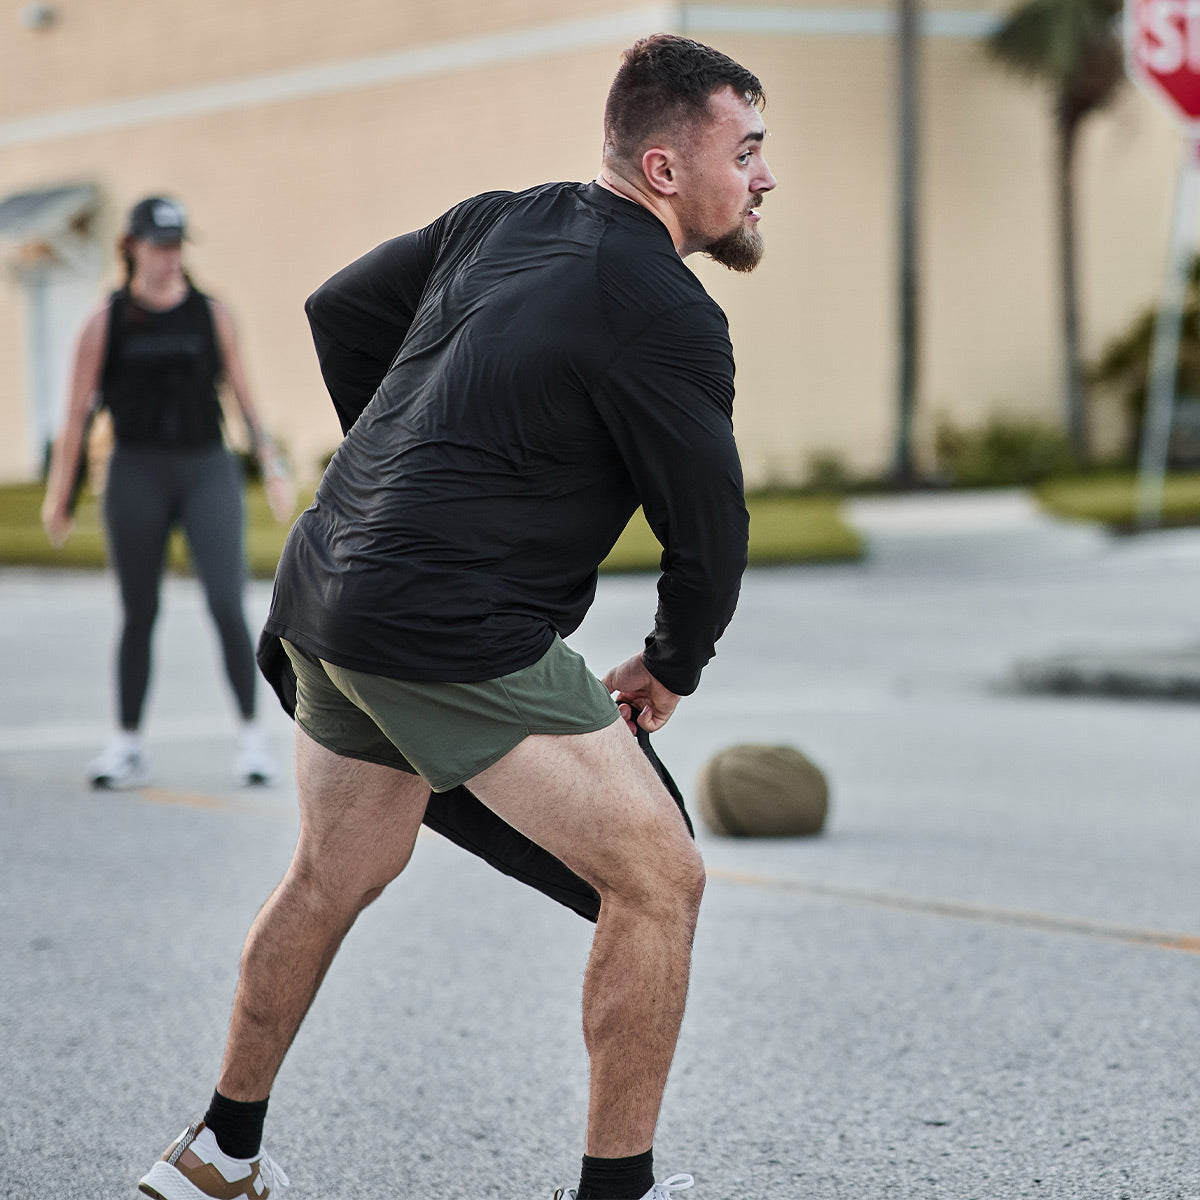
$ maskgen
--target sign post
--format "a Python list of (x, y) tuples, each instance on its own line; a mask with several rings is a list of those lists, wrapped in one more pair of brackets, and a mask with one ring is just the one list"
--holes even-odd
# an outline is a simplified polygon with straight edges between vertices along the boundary
[(1137, 517), (1143, 529), (1160, 524), (1174, 405), (1179, 342), (1191, 247), (1198, 171), (1200, 167), (1200, 13), (1194, 13), (1186, 0), (1124, 0), (1124, 44), (1127, 74), (1136, 85), (1167, 109), (1184, 130), (1184, 144), (1178, 174), (1162, 296), (1155, 331), (1149, 375), (1138, 474)]

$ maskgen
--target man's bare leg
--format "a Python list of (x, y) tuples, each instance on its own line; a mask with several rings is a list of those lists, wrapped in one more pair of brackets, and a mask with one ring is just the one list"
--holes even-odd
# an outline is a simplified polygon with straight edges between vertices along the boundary
[(591, 1068), (586, 1154), (600, 1158), (622, 1158), (650, 1150), (685, 1005), (693, 937), (704, 881), (702, 862), (675, 805), (622, 721), (593, 734), (531, 737), (467, 785), (494, 811), (563, 861), (598, 890), (602, 903), (584, 984), (583, 1027)]
[(428, 799), (429, 787), (419, 778), (394, 769), (337, 756), (296, 728), (296, 767), (301, 823), (297, 848), (287, 872), (254, 921), (245, 943), (218, 1091), (231, 1100), (250, 1101), (264, 1099), (342, 941), (358, 915), (402, 871), (409, 859)]

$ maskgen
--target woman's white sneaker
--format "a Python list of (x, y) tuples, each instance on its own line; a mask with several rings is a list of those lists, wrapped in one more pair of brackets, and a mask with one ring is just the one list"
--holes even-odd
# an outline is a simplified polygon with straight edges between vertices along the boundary
[(235, 771), (239, 783), (244, 786), (271, 784), (275, 780), (276, 762), (261, 728), (253, 722), (247, 722), (239, 732)]
[(111, 738), (100, 755), (87, 766), (87, 778), (91, 786), (98, 789), (128, 789), (144, 786), (148, 780), (147, 759), (139, 735), (121, 731)]

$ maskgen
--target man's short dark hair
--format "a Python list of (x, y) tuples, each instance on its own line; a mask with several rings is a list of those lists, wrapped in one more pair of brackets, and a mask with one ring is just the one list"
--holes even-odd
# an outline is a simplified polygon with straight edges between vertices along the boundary
[(659, 34), (639, 40), (626, 51), (608, 96), (604, 117), (605, 155), (630, 164), (639, 163), (643, 153), (657, 139), (666, 136), (685, 137), (709, 115), (708, 101), (713, 94), (728, 86), (759, 109), (765, 104), (765, 94), (758, 78), (731, 58), (710, 47), (679, 35)]

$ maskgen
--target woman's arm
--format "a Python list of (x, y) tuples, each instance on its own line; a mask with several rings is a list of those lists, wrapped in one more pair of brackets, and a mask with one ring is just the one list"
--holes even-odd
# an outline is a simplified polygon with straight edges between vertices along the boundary
[(287, 471), (272, 441), (262, 427), (250, 390), (240, 351), (235, 324), (229, 310), (220, 302), (210, 298), (209, 302), (222, 360), (224, 375), (236, 400), (261, 468), (269, 504), (278, 522), (285, 523), (291, 520), (295, 506), (295, 491)]
[(105, 353), (111, 305), (107, 303), (85, 321), (76, 344), (70, 379), (66, 417), (54, 444), (42, 512), (43, 526), (52, 545), (58, 548), (65, 543), (73, 524), (71, 509), (72, 492), (81, 457), (85, 451), (84, 434), (97, 392)]

